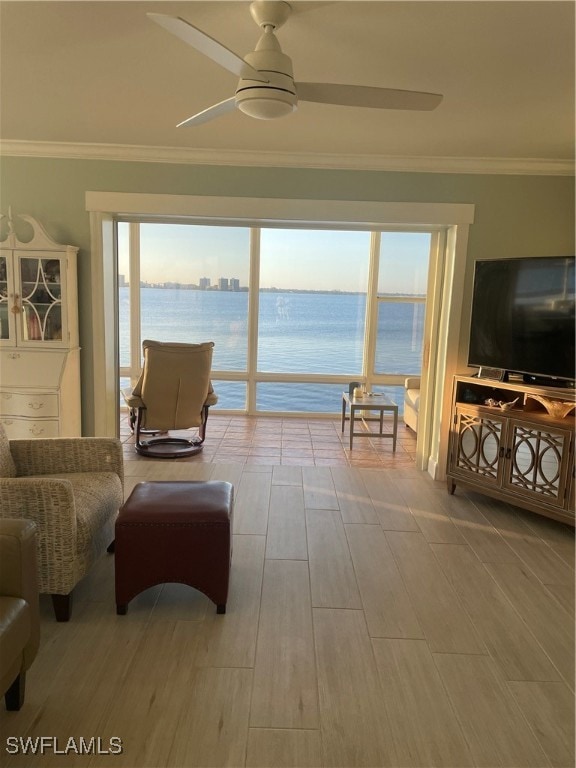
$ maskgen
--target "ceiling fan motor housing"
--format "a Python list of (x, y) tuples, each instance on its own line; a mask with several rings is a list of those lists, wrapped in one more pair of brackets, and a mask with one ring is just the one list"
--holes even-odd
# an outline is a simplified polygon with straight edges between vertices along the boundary
[(245, 78), (240, 79), (235, 96), (236, 105), (242, 111), (250, 116), (260, 119), (272, 119), (284, 116), (296, 110), (298, 100), (294, 83), (291, 59), (281, 51), (280, 47), (271, 27), (266, 27), (265, 31), (258, 43), (254, 52), (247, 54), (244, 58), (247, 63), (266, 76), (269, 82), (265, 83)]

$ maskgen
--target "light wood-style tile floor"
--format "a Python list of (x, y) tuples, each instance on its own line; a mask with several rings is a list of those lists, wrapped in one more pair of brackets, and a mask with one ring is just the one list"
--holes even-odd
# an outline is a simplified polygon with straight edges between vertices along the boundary
[[(355, 429), (364, 431), (366, 436), (354, 437), (353, 448), (349, 449), (349, 420), (342, 434), (340, 419), (322, 419), (258, 417), (220, 415), (216, 412), (210, 414), (207, 427), (207, 435), (202, 454), (189, 458), (191, 462), (222, 462), (251, 465), (322, 466), (341, 466), (385, 468), (409, 468), (415, 466), (416, 434), (405, 426), (400, 417), (398, 423), (396, 452), (393, 448), (391, 437), (381, 438), (374, 433), (378, 430), (377, 423), (356, 421)], [(125, 444), (127, 459), (135, 459), (133, 447), (134, 439), (125, 414), (120, 423), (121, 438)], [(390, 419), (384, 419), (384, 433), (391, 435), (392, 423)]]
[[(574, 536), (568, 527), (478, 495), (448, 495), (444, 487), (416, 469), (214, 462), (127, 460), (126, 491), (144, 479), (222, 479), (235, 484), (234, 550), (227, 615), (217, 615), (213, 603), (190, 587), (173, 584), (154, 587), (131, 601), (127, 616), (116, 616), (114, 600), (114, 557), (106, 555), (77, 589), (71, 623), (56, 624), (48, 598), (42, 598), (42, 645), (29, 674), (26, 703), (19, 713), (1, 713), (2, 766), (81, 766), (99, 767), (222, 766), (264, 768), (421, 766), (538, 768), (574, 766)], [(112, 736), (122, 739), (122, 755), (7, 755), (4, 747), (8, 736), (57, 736), (60, 749), (70, 739), (100, 737), (103, 750)]]

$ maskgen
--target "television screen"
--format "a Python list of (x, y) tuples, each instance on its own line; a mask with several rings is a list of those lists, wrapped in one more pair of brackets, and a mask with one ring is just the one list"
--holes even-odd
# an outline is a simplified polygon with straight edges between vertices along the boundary
[(473, 295), (468, 365), (473, 366), (486, 366), (543, 378), (575, 380), (575, 257), (539, 257), (533, 258), (490, 260), (476, 262)]

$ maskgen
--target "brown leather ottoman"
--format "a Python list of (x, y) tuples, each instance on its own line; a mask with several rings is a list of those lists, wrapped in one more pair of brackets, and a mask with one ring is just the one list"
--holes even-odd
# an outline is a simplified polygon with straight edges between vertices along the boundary
[(128, 602), (142, 591), (158, 584), (173, 582), (186, 584), (199, 590), (216, 604), (218, 613), (225, 613), (227, 599), (232, 548), (231, 537), (233, 510), (233, 487), (231, 483), (218, 481), (157, 481), (138, 483), (120, 510), (115, 527), (115, 582), (117, 614), (126, 615)]

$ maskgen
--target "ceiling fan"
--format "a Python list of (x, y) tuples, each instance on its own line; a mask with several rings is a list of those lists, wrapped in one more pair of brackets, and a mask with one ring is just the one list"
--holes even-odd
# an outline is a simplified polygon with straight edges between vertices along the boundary
[(274, 32), (287, 21), (291, 11), (290, 3), (280, 0), (256, 0), (250, 4), (251, 16), (263, 31), (254, 51), (242, 58), (219, 42), (181, 18), (155, 13), (147, 13), (148, 17), (159, 25), (240, 78), (235, 95), (208, 108), (179, 123), (177, 127), (198, 125), (237, 109), (252, 117), (265, 120), (282, 117), (297, 109), (298, 100), (336, 105), (385, 109), (414, 110), (434, 110), (443, 99), (440, 94), (356, 85), (304, 82), (294, 83), (291, 59), (283, 53)]

